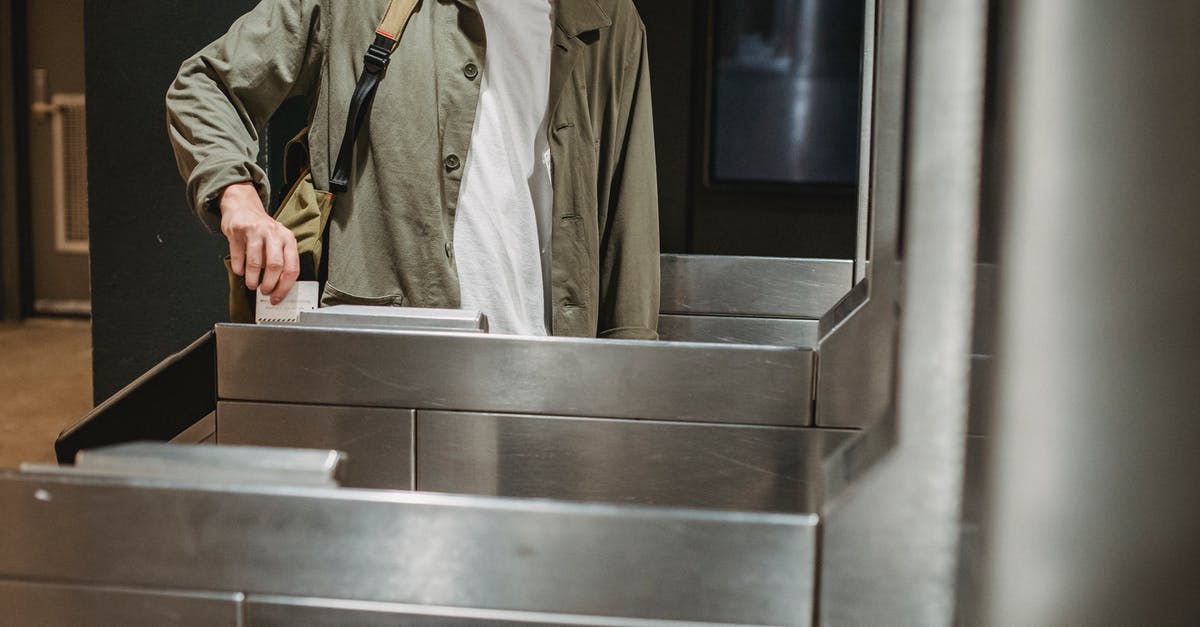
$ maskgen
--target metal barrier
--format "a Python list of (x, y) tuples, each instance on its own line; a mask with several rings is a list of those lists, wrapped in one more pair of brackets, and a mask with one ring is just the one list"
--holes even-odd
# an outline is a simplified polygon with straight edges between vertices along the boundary
[(346, 485), (565, 498), (792, 511), (807, 500), (813, 482), (804, 468), (851, 435), (847, 432), (810, 430), (813, 351), (795, 347), (543, 338), (310, 327), (300, 324), (276, 326), (218, 325), (218, 376), (217, 443), (335, 448), (350, 454)]
[(219, 462), (224, 480), (165, 478), (137, 470), (137, 460), (94, 477), (82, 469), (0, 473), (0, 539), (0, 607), (26, 624), (310, 625), (315, 624), (495, 624), (666, 625), (708, 623), (805, 625), (811, 621), (817, 534), (817, 517), (803, 514), (737, 513), (279, 485), (261, 477), (229, 478), (239, 464), (260, 468), (271, 451), (230, 451)]

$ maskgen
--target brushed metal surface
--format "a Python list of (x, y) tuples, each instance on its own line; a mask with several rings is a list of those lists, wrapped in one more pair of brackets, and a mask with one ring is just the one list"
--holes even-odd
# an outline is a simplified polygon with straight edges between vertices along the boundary
[(349, 305), (337, 305), (299, 313), (298, 321), (308, 326), (320, 326), (393, 329), (400, 330), (429, 330), (475, 332), (488, 332), (487, 318), (481, 312), (452, 309)]
[(221, 445), (245, 445), (327, 449), (342, 451), (346, 454), (341, 483), (344, 487), (403, 489), (413, 489), (412, 442), (414, 414), (413, 410), (220, 401), (217, 407), (217, 443)]
[(984, 596), (990, 603), (983, 625), (1200, 625), (1200, 501), (1196, 498), (1200, 464), (1200, 332), (1197, 328), (1200, 213), (1200, 2), (1183, 0), (1150, 3), (1022, 0), (1004, 4), (998, 45), (1001, 64), (999, 118), (1006, 122), (995, 140), (1007, 148), (999, 168), (1006, 174), (994, 189), (1003, 214), (997, 316), (995, 439), (987, 544), (992, 552)]
[(968, 426), (968, 434), (973, 435), (988, 435), (992, 431), (995, 397), (995, 365), (993, 356), (972, 355), (970, 362), (970, 383), (969, 394), (970, 402)]
[(181, 627), (244, 627), (240, 620), (242, 595), (238, 593), (194, 592), (77, 585), (54, 583), (0, 580), (0, 626), (23, 627), (129, 626), (142, 625)]
[(986, 519), (988, 458), (991, 452), (989, 436), (967, 436), (964, 472), (963, 506), (959, 545), (959, 557), (957, 567), (955, 625), (979, 625), (983, 623), (984, 600), (981, 595), (984, 584), (986, 557), (984, 545), (983, 525)]
[(872, 169), (872, 150), (874, 142), (874, 105), (876, 53), (876, 38), (875, 34), (876, 8), (874, 0), (866, 0), (864, 10), (864, 30), (861, 73), (862, 77), (860, 104), (858, 191), (856, 210), (855, 254), (851, 284), (857, 284), (867, 277), (868, 269), (871, 227)]
[(152, 587), (164, 584), (188, 590), (234, 590), (246, 593), (631, 618), (793, 625), (810, 625), (815, 576), (816, 516), (723, 512), (347, 489), (253, 486), (198, 487), (181, 483), (133, 485), (107, 480), (49, 476), (35, 477), (0, 471), (0, 543), (0, 579), (53, 581), (69, 578), (79, 584)]
[(452, 627), (476, 625), (503, 625), (509, 627), (564, 625), (587, 627), (698, 627), (715, 625), (710, 622), (704, 622), (622, 618), (503, 610), (488, 610), (403, 604), (255, 595), (246, 599), (246, 627), (292, 627), (299, 624), (308, 627), (340, 627), (351, 625), (358, 627)]
[(879, 2), (881, 65), (909, 65), (887, 80), (910, 78), (906, 132), (893, 140), (904, 152), (905, 241), (895, 401), (895, 447), (828, 506), (823, 526), (820, 625), (951, 625), (955, 617), (957, 569), (959, 559), (978, 214), (980, 191), (988, 4), (985, 0), (931, 0), (912, 4), (910, 15), (907, 2)]
[(282, 326), (217, 324), (219, 397), (228, 400), (522, 413), (600, 417), (790, 425), (808, 425), (811, 415), (812, 350), (789, 347), (505, 336), (495, 335), (310, 328), (299, 324)]
[(76, 457), (75, 466), (46, 466), (35, 464), (21, 464), (22, 472), (48, 473), (158, 480), (185, 480), (224, 483), (260, 483), (313, 486), (337, 486), (343, 457), (335, 451), (236, 446), (222, 447), (183, 445), (154, 442), (135, 442), (81, 451)]
[(678, 314), (738, 315), (752, 317), (819, 318), (850, 289), (853, 269), (853, 260), (782, 258), (667, 254), (661, 256), (661, 314)]
[(875, 264), (870, 282), (877, 292), (861, 299), (852, 297), (866, 291), (867, 285), (857, 286), (845, 303), (838, 303), (851, 308), (849, 312), (837, 317), (829, 333), (821, 337), (818, 345), (819, 365), (815, 385), (815, 424), (823, 427), (862, 428), (879, 423), (890, 415), (894, 402), (895, 363), (897, 347), (898, 319), (896, 306), (884, 297), (883, 292), (892, 290), (882, 286), (891, 280), (884, 265)]
[(420, 411), (417, 415), (417, 487), (424, 491), (513, 496), (735, 510), (806, 513), (818, 511), (821, 489), (820, 461), (826, 453), (853, 436), (853, 432), (779, 427), (749, 426)]
[(757, 318), (718, 316), (660, 315), (658, 332), (660, 339), (665, 341), (702, 342), (810, 347), (816, 346), (818, 321), (814, 320), (774, 318)]

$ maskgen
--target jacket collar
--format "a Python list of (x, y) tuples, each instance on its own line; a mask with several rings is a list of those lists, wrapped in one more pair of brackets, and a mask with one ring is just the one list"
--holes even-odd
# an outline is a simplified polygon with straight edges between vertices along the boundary
[(574, 38), (583, 33), (611, 26), (611, 18), (605, 13), (596, 0), (555, 0), (554, 4), (555, 18), (557, 28), (568, 37)]

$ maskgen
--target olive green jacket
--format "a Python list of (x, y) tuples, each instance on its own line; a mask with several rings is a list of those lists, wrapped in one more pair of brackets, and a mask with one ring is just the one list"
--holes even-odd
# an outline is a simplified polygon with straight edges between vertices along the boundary
[[(554, 187), (552, 246), (552, 333), (556, 335), (656, 339), (659, 293), (657, 191), (649, 74), (644, 26), (630, 0), (556, 0), (548, 126)], [(329, 230), (328, 277), (322, 303), (388, 304), (421, 307), (458, 307), (460, 293), (452, 243), (455, 213), (476, 110), (486, 47), (483, 23), (472, 0), (422, 0), (404, 34), (357, 143), (350, 190), (335, 198)], [(310, 144), (314, 185), (327, 189), (363, 56), (389, 0), (265, 0), (232, 25), (228, 33), (184, 62), (166, 97), (169, 132), (191, 204), (211, 230), (220, 228), (215, 202), (229, 184), (252, 181), (264, 199), (270, 198), (266, 176), (256, 161), (260, 131), (282, 101), (304, 95), (310, 103)]]

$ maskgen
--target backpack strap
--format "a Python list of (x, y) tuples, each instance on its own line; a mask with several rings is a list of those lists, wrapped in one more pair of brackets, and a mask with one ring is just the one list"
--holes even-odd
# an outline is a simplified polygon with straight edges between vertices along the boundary
[(344, 135), (330, 182), (330, 190), (336, 193), (344, 192), (348, 188), (355, 141), (369, 113), (377, 88), (384, 75), (392, 54), (397, 47), (412, 14), (420, 0), (392, 0), (376, 31), (374, 41), (369, 47), (364, 60), (364, 67), (352, 96)]

